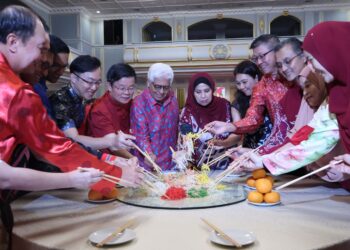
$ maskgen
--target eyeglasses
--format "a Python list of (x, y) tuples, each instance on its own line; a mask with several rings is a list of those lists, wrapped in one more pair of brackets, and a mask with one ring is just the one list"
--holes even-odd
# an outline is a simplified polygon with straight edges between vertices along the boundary
[(101, 80), (95, 81), (89, 81), (83, 78), (77, 74), (76, 73), (72, 73), (84, 82), (91, 86), (94, 85), (99, 86), (102, 82)]
[(286, 67), (290, 67), (291, 64), (294, 59), (302, 54), (304, 52), (300, 52), (291, 58), (287, 58), (285, 59), (281, 62), (276, 62), (276, 66), (279, 70), (280, 69), (283, 67), (284, 64)]
[(266, 55), (273, 51), (275, 49), (272, 49), (260, 55), (255, 56), (251, 57), (251, 61), (254, 61), (252, 62), (257, 63), (259, 59), (261, 60), (265, 59)]
[(135, 88), (133, 87), (126, 88), (124, 87), (118, 87), (114, 86), (113, 88), (114, 88), (121, 92), (126, 93), (130, 93), (134, 92)]
[(153, 83), (152, 84), (153, 86), (156, 91), (161, 91), (163, 89), (165, 91), (170, 91), (168, 90), (172, 87), (169, 85), (167, 86), (157, 85)]

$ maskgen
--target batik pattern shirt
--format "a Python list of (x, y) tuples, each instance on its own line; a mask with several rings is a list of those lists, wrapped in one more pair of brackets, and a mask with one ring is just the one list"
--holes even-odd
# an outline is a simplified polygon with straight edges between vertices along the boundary
[[(202, 165), (212, 160), (225, 153), (226, 149), (221, 147), (216, 147), (212, 149), (208, 149), (208, 144), (207, 142), (213, 138), (211, 133), (205, 132), (207, 133), (203, 133), (199, 139), (195, 141), (195, 151), (193, 157), (193, 163), (198, 169)], [(185, 107), (180, 116), (179, 129), (181, 134), (184, 135), (191, 132), (194, 133), (199, 133), (203, 128), (199, 126), (194, 116), (190, 110)], [(219, 170), (226, 169), (231, 161), (229, 157), (226, 157), (210, 167), (213, 169)], [(225, 122), (233, 122), (231, 111), (231, 105), (227, 100), (226, 109), (226, 118)], [(219, 139), (225, 139), (229, 136), (229, 132), (224, 134), (217, 137)]]
[(338, 124), (335, 115), (329, 112), (328, 104), (321, 105), (308, 125), (299, 130), (291, 139), (292, 143), (288, 143), (283, 147), (270, 154), (263, 155), (263, 163), (273, 175), (278, 175), (293, 171), (316, 161), (331, 151), (336, 145), (340, 137)]
[(65, 86), (52, 95), (49, 99), (52, 107), (54, 115), (54, 119), (61, 130), (64, 131), (70, 128), (80, 128), (83, 124), (85, 117), (85, 104), (82, 98), (78, 96), (76, 92), (72, 88), (71, 86)]
[(264, 113), (266, 109), (273, 125), (272, 127), (271, 134), (266, 140), (260, 150), (262, 154), (268, 151), (269, 149), (274, 147), (283, 143), (287, 135), (287, 132), (294, 126), (295, 117), (293, 121), (289, 121), (284, 113), (280, 103), (281, 99), (284, 97), (288, 90), (288, 82), (284, 82), (278, 78), (274, 78), (270, 75), (264, 75), (263, 77), (253, 88), (252, 96), (250, 101), (250, 105), (244, 118), (234, 123), (237, 128), (236, 133), (240, 134), (254, 132), (264, 123)]
[[(132, 133), (136, 138), (136, 143), (144, 152), (156, 154), (156, 163), (164, 170), (170, 170), (174, 165), (172, 162), (172, 155), (170, 147), (176, 148), (179, 115), (178, 103), (172, 91), (164, 102), (160, 103), (155, 100), (148, 89), (147, 89), (134, 99), (131, 109), (131, 127)], [(140, 161), (140, 165), (147, 169), (151, 168), (144, 161), (144, 157), (139, 152), (135, 152)]]

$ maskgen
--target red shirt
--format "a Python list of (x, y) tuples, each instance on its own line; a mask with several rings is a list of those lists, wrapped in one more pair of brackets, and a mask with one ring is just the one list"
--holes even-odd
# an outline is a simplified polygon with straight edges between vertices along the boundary
[[(94, 137), (102, 137), (110, 133), (116, 133), (120, 130), (125, 133), (130, 134), (130, 113), (131, 101), (125, 105), (114, 100), (110, 94), (110, 92), (106, 92), (101, 98), (95, 101), (88, 116), (89, 134)], [(104, 151), (109, 151), (108, 149)]]
[[(290, 86), (291, 82), (284, 82), (279, 79), (275, 79), (270, 75), (264, 75), (264, 77), (254, 86), (249, 108), (244, 118), (234, 123), (237, 129), (234, 133), (241, 134), (253, 132), (258, 129), (264, 120), (264, 111), (267, 110), (273, 126), (271, 134), (260, 150), (260, 153), (265, 153), (277, 146), (282, 144), (287, 136), (287, 132), (293, 127), (295, 120), (301, 101), (301, 95), (292, 100), (285, 100), (283, 99), (288, 91), (294, 91), (298, 89)], [(288, 109), (293, 109), (288, 113)]]
[[(80, 166), (83, 167), (92, 167), (100, 169), (109, 174), (117, 177), (121, 177), (121, 169), (100, 161), (94, 156), (83, 150), (80, 146), (64, 136), (64, 134), (59, 130), (54, 122), (48, 116), (39, 96), (35, 93), (30, 85), (25, 83), (13, 72), (4, 56), (0, 53), (0, 159), (9, 162), (14, 149), (19, 144), (24, 144), (30, 148), (36, 155), (58, 167), (65, 172), (73, 170)], [(109, 192), (116, 184), (103, 180), (93, 186), (94, 189), (103, 193)]]

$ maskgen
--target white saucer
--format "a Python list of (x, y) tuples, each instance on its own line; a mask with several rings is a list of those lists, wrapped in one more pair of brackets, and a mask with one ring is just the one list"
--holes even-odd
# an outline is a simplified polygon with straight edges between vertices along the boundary
[[(121, 233), (120, 236), (116, 236), (115, 238), (108, 242), (103, 245), (116, 245), (125, 243), (130, 241), (136, 238), (136, 233), (131, 229), (125, 229), (124, 232)], [(95, 232), (94, 231), (91, 235), (90, 233), (89, 239), (92, 243), (97, 244), (99, 243), (111, 234), (117, 229), (115, 228), (105, 228)]]
[[(232, 238), (236, 241), (243, 246), (244, 245), (252, 244), (256, 239), (254, 235), (250, 232), (237, 230), (233, 229), (227, 229), (229, 230), (224, 230), (225, 234)], [(214, 243), (226, 246), (233, 246), (232, 243), (227, 241), (219, 235), (216, 231), (212, 231), (209, 238)]]
[(83, 201), (90, 203), (99, 204), (103, 204), (115, 201), (117, 199), (115, 198), (111, 199), (107, 199), (99, 200), (94, 200), (86, 199)]
[(256, 206), (266, 207), (280, 205), (281, 203), (281, 201), (280, 201), (273, 203), (268, 203), (264, 202), (260, 203), (256, 203), (248, 201), (249, 204)]

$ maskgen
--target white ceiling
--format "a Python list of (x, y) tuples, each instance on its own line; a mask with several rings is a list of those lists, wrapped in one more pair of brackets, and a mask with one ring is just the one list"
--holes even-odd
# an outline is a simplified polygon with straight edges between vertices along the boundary
[(147, 14), (163, 12), (194, 11), (221, 9), (232, 9), (266, 7), (277, 7), (290, 6), (301, 7), (304, 5), (331, 4), (344, 3), (349, 3), (349, 0), (218, 0), (214, 1), (210, 0), (33, 0), (42, 4), (52, 10), (56, 10), (62, 8), (70, 8), (83, 7), (92, 15), (96, 15), (96, 11), (100, 11), (100, 15), (123, 14), (132, 14), (143, 13)]

